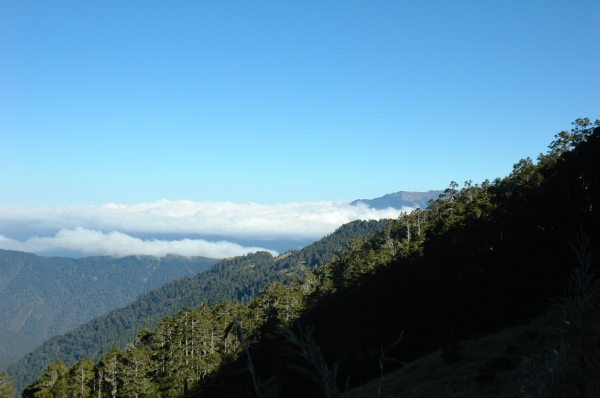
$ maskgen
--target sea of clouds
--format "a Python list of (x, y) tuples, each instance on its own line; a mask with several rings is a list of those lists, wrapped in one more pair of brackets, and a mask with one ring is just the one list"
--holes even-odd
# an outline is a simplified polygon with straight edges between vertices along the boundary
[[(282, 204), (264, 205), (252, 203), (236, 204), (229, 202), (203, 202), (162, 200), (128, 205), (110, 203), (99, 206), (8, 206), (0, 207), (0, 249), (19, 250), (41, 254), (61, 250), (89, 255), (106, 255), (121, 256), (143, 254), (162, 256), (170, 253), (188, 256), (202, 256), (216, 258), (230, 257), (266, 249), (259, 247), (249, 247), (225, 240), (210, 241), (203, 239), (186, 239), (185, 235), (208, 235), (244, 239), (265, 240), (283, 239), (296, 240), (319, 239), (345, 223), (360, 219), (365, 220), (397, 217), (401, 211), (411, 211), (412, 208), (376, 210), (363, 205), (351, 205), (346, 201), (294, 202)], [(178, 235), (180, 239), (142, 239), (134, 235)]]

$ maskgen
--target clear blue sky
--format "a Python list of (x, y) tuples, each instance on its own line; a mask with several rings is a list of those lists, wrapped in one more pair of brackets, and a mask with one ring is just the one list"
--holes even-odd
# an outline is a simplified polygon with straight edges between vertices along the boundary
[(553, 136), (578, 117), (600, 118), (600, 1), (256, 1), (161, 1), (44, 2), (6, 0), (0, 6), (0, 205), (96, 205), (108, 202), (135, 203), (160, 199), (272, 204), (295, 201), (371, 198), (395, 191), (444, 189), (451, 180), (476, 182), (508, 174), (516, 160), (544, 152)]

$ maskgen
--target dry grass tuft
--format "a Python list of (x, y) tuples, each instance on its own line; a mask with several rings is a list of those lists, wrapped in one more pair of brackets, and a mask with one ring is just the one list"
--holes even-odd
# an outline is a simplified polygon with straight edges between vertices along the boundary
[(289, 350), (289, 354), (301, 356), (312, 366), (308, 367), (303, 367), (295, 365), (289, 365), (294, 369), (323, 387), (325, 393), (328, 398), (339, 398), (339, 391), (335, 380), (337, 373), (337, 363), (333, 364), (332, 369), (329, 368), (322, 353), (320, 348), (312, 336), (312, 329), (307, 327), (303, 329), (300, 325), (298, 328), (298, 334), (296, 334), (288, 328), (282, 328), (280, 332), (289, 342), (293, 344), (294, 348)]

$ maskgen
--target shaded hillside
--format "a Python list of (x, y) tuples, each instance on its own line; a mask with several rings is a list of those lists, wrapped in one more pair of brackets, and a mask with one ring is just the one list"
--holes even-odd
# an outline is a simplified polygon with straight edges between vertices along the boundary
[(309, 299), (315, 303), (297, 319), (297, 323), (314, 326), (314, 336), (330, 362), (339, 361), (339, 380), (359, 384), (379, 376), (381, 348), (390, 346), (403, 331), (405, 340), (389, 350), (386, 354), (401, 361), (411, 361), (448, 343), (448, 338), (462, 339), (525, 322), (550, 307), (551, 299), (563, 294), (570, 276), (578, 261), (571, 244), (576, 245), (581, 228), (591, 237), (591, 253), (597, 253), (600, 246), (600, 162), (600, 128), (593, 132), (584, 121), (577, 121), (573, 131), (558, 134), (547, 155), (542, 155), (537, 163), (527, 159), (518, 162), (509, 176), (479, 185), (467, 182), (461, 190), (454, 182), (439, 200), (430, 204), (430, 209), (420, 215), (412, 214), (400, 222), (397, 249), (381, 240), (368, 242), (320, 269), (317, 274), (322, 284)]
[[(128, 370), (128, 356), (148, 352), (147, 370), (143, 376), (151, 390), (175, 397), (194, 390), (206, 397), (278, 396), (283, 397), (336, 396), (347, 387), (353, 387), (381, 377), (382, 369), (386, 373), (441, 348), (460, 353), (460, 341), (524, 323), (547, 310), (566, 290), (570, 276), (580, 263), (571, 245), (583, 240), (582, 229), (591, 237), (588, 248), (578, 253), (584, 258), (599, 249), (600, 222), (600, 172), (597, 160), (600, 150), (600, 128), (593, 132), (584, 121), (577, 121), (573, 132), (558, 135), (549, 152), (536, 163), (528, 159), (518, 162), (509, 176), (480, 184), (465, 183), (461, 189), (454, 182), (437, 201), (431, 202), (428, 209), (401, 216), (373, 236), (357, 241), (329, 262), (290, 285), (273, 282), (247, 307), (225, 303), (206, 309), (186, 310), (162, 321), (157, 329), (143, 335), (126, 351), (113, 353), (116, 361)], [(216, 349), (191, 359), (187, 348), (191, 340), (196, 348), (209, 345), (210, 333), (197, 333), (190, 326), (204, 321), (210, 330), (218, 330), (227, 323), (222, 318), (237, 317), (252, 358), (251, 374), (247, 353), (234, 338), (220, 339)], [(577, 352), (594, 354), (588, 358), (579, 354), (570, 357), (582, 365), (579, 380), (565, 373), (563, 381), (582, 396), (589, 396), (595, 387), (585, 381), (592, 370), (600, 356), (598, 342), (593, 339)], [(562, 321), (575, 342), (581, 340), (581, 314), (566, 314)], [(487, 364), (493, 369), (481, 371), (494, 373), (501, 361)], [(210, 357), (218, 359), (208, 369), (205, 364)], [(589, 304), (598, 312), (598, 296)], [(307, 372), (315, 378), (311, 383), (302, 374)], [(281, 332), (286, 324), (295, 334)], [(596, 337), (600, 331), (583, 330)], [(460, 354), (449, 354), (450, 363)], [(484, 372), (482, 383), (492, 377)], [(337, 362), (335, 378), (330, 371)], [(123, 375), (122, 384), (131, 386)], [(300, 328), (311, 326), (312, 332)]]
[[(343, 398), (369, 398), (373, 397), (392, 398), (411, 398), (434, 397), (461, 398), (477, 397), (506, 398), (519, 396), (524, 398), (561, 396), (566, 397), (578, 397), (578, 388), (573, 383), (578, 379), (583, 380), (594, 398), (600, 396), (599, 380), (592, 367), (582, 370), (577, 362), (576, 335), (569, 336), (571, 347), (566, 348), (565, 339), (569, 332), (559, 311), (554, 310), (540, 318), (521, 326), (506, 329), (491, 335), (457, 343), (458, 354), (453, 361), (448, 362), (448, 348), (424, 356), (393, 372), (343, 394)], [(588, 325), (591, 330), (600, 331), (600, 319), (597, 312)], [(600, 359), (596, 346), (596, 352), (590, 352), (588, 360), (597, 366)]]
[(372, 199), (359, 199), (350, 203), (353, 205), (364, 204), (371, 208), (380, 209), (385, 209), (390, 208), (401, 209), (404, 207), (419, 208), (423, 209), (427, 208), (427, 204), (429, 200), (436, 200), (443, 191), (441, 190), (432, 190), (425, 192), (415, 192), (401, 191), (384, 195), (384, 196)]
[(386, 226), (387, 220), (380, 221), (355, 221), (338, 228), (335, 232), (302, 249), (285, 253), (276, 258), (266, 252), (259, 252), (245, 256), (222, 260), (203, 273), (173, 281), (139, 296), (135, 301), (123, 308), (112, 311), (76, 328), (68, 333), (50, 338), (39, 347), (8, 368), (8, 373), (14, 378), (19, 389), (37, 378), (48, 363), (59, 359), (70, 365), (79, 358), (91, 357), (95, 360), (99, 359), (115, 344), (122, 347), (133, 340), (143, 325), (155, 326), (164, 316), (173, 315), (185, 306), (195, 307), (204, 302), (208, 303), (225, 300), (238, 300), (247, 304), (257, 295), (261, 288), (273, 280), (287, 281), (290, 277), (301, 275), (303, 269), (315, 267), (332, 256), (346, 245), (350, 239), (370, 234)]
[[(600, 128), (585, 119), (577, 119), (571, 132), (559, 132), (546, 155), (541, 155), (536, 163), (527, 158), (517, 163), (509, 176), (475, 185), (468, 180), (461, 189), (454, 181), (428, 209), (402, 215), (368, 238), (358, 239), (329, 261), (314, 270), (284, 284), (277, 280), (267, 285), (249, 305), (228, 301), (184, 309), (162, 320), (154, 330), (142, 330), (125, 350), (113, 349), (96, 364), (82, 360), (69, 369), (59, 362), (49, 366), (40, 380), (26, 388), (24, 397), (59, 395), (77, 387), (85, 396), (108, 395), (177, 397), (200, 394), (204, 397), (339, 397), (343, 390), (369, 382), (441, 348), (447, 365), (458, 369), (466, 355), (462, 341), (524, 323), (550, 309), (552, 301), (560, 303), (559, 317), (548, 326), (521, 335), (536, 342), (515, 347), (504, 346), (504, 353), (478, 362), (477, 383), (490, 385), (503, 378), (523, 349), (527, 361), (514, 372), (523, 377), (520, 391), (510, 391), (507, 396), (551, 396), (588, 397), (600, 395), (597, 372), (600, 362), (600, 293), (598, 267), (592, 256), (600, 247)], [(259, 257), (246, 262), (239, 260), (239, 271), (258, 267)], [(509, 381), (501, 381), (486, 390), (503, 391)], [(459, 387), (460, 379), (444, 395)]]
[(65, 257), (45, 257), (18, 251), (0, 250), (0, 324), (6, 332), (11, 332), (11, 338), (0, 339), (0, 366), (0, 371), (5, 369), (10, 359), (15, 360), (49, 337), (69, 330), (97, 316), (124, 305), (145, 291), (159, 286), (171, 280), (203, 271), (219, 260), (200, 257), (186, 257), (170, 255), (161, 258), (150, 256), (131, 256), (119, 258), (107, 256), (99, 256), (76, 259)]

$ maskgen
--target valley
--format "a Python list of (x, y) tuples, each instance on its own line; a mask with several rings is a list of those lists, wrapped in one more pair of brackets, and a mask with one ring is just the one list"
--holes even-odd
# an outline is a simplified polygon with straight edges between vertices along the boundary
[[(600, 123), (577, 119), (571, 132), (561, 132), (535, 164), (530, 158), (517, 162), (509, 176), (474, 184), (467, 180), (461, 188), (454, 182), (425, 209), (419, 209), (385, 222), (350, 222), (312, 246), (274, 258), (266, 251), (225, 260), (184, 283), (174, 282), (145, 295), (154, 306), (136, 300), (138, 310), (109, 316), (117, 326), (144, 307), (149, 315), (158, 304), (170, 308), (139, 328), (115, 328), (116, 334), (104, 340), (103, 353), (70, 352), (70, 368), (61, 360), (47, 365), (40, 379), (25, 389), (24, 397), (61, 394), (75, 388), (91, 396), (105, 390), (147, 396), (257, 397), (426, 396), (440, 388), (456, 397), (476, 394), (489, 397), (532, 396), (543, 390), (548, 395), (599, 396), (596, 368), (600, 363), (600, 348), (597, 339), (600, 315), (600, 288), (592, 253), (598, 251), (600, 191), (600, 171), (597, 157), (600, 152)], [(356, 233), (340, 252), (340, 245), (328, 245), (326, 240), (368, 229), (366, 234)], [(13, 365), (8, 372), (21, 383), (26, 374)], [(84, 328), (66, 337), (91, 341)], [(40, 356), (68, 347), (68, 340), (55, 341), (55, 347)], [(422, 384), (426, 371), (432, 383)], [(413, 385), (400, 381), (413, 376)], [(88, 330), (100, 330), (100, 323)], [(128, 344), (118, 339), (126, 335)]]

